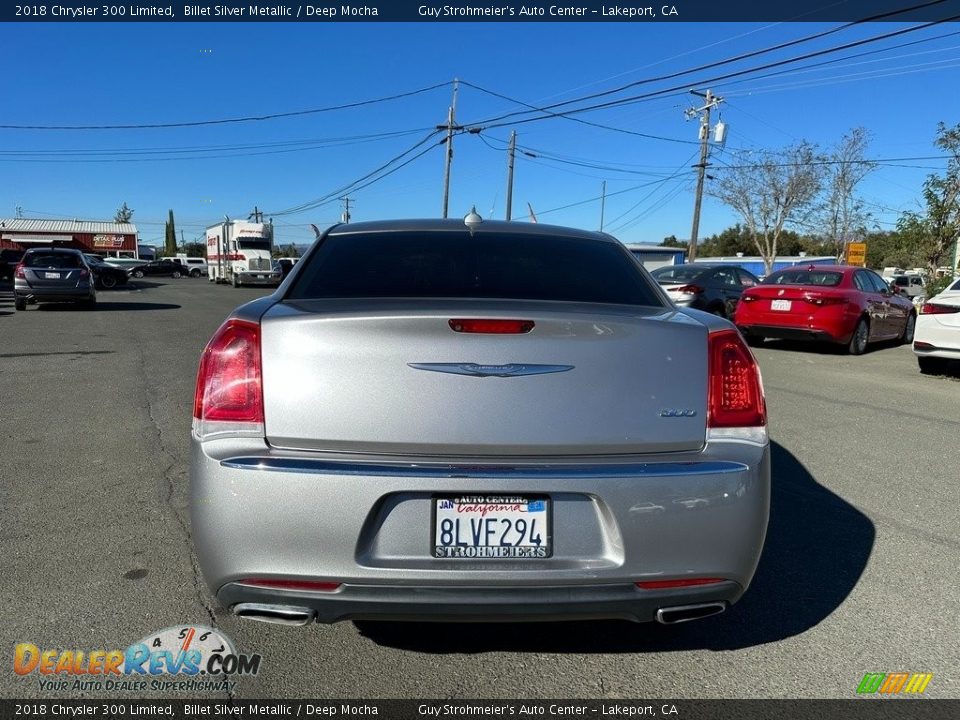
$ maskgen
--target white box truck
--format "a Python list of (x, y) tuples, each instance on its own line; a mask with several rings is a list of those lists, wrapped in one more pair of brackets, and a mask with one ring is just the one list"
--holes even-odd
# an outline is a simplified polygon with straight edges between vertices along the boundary
[(232, 220), (227, 219), (222, 223), (208, 227), (206, 231), (206, 243), (208, 278), (211, 282), (232, 284), (235, 288), (245, 285), (260, 285), (264, 286), (279, 285), (282, 273), (274, 269), (272, 257), (274, 245), (272, 224)]

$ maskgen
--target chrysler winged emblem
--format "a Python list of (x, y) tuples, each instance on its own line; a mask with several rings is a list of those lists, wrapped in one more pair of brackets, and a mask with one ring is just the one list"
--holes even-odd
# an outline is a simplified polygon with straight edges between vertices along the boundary
[(501, 365), (490, 365), (471, 363), (408, 363), (409, 367), (420, 370), (478, 377), (516, 377), (563, 372), (573, 369), (573, 365), (528, 364), (524, 363), (513, 363)]

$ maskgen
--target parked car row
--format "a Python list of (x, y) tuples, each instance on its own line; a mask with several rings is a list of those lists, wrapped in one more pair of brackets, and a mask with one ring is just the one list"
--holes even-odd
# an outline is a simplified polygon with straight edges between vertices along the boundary
[(82, 252), (74, 248), (53, 247), (49, 248), (32, 248), (25, 251), (12, 251), (4, 257), (4, 262), (15, 256), (17, 261), (10, 272), (14, 282), (14, 302), (16, 310), (25, 310), (28, 304), (47, 302), (76, 302), (90, 308), (96, 304), (96, 292), (97, 288), (110, 289), (127, 284), (129, 277), (140, 278), (147, 276), (169, 276), (175, 278), (188, 275), (199, 276), (200, 268), (186, 266), (179, 258), (139, 263), (125, 269), (114, 264), (95, 254)]

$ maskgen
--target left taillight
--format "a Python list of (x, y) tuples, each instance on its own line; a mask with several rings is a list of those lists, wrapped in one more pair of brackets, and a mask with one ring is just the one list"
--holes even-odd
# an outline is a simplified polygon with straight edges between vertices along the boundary
[(262, 383), (261, 338), (260, 327), (257, 323), (231, 318), (219, 328), (203, 351), (198, 371), (194, 402), (193, 425), (195, 434), (202, 438), (218, 435), (251, 435), (262, 436), (264, 432), (264, 413)]
[(15, 278), (25, 279), (24, 267), (22, 263), (18, 263), (15, 268)]
[(707, 423), (708, 439), (744, 440), (763, 443), (767, 441), (765, 400), (760, 370), (756, 360), (738, 331), (733, 329), (708, 333), (708, 414)]

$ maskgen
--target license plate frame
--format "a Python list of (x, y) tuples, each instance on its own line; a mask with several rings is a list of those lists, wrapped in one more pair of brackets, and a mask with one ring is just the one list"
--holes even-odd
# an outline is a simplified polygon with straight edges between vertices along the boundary
[[(514, 561), (547, 559), (553, 556), (553, 499), (542, 493), (520, 493), (496, 494), (485, 493), (439, 494), (430, 497), (431, 509), (429, 548), (431, 557), (436, 560), (479, 560), (486, 561), (505, 560)], [(444, 501), (465, 505), (525, 505), (528, 509), (532, 503), (542, 503), (542, 509), (534, 510), (535, 516), (531, 520), (544, 522), (543, 527), (535, 529), (531, 526), (529, 538), (533, 538), (535, 532), (543, 539), (542, 544), (510, 545), (492, 545), (459, 543), (460, 539), (465, 536), (469, 540), (478, 531), (476, 526), (471, 526), (470, 520), (481, 521), (486, 532), (486, 521), (491, 512), (477, 511), (471, 514), (465, 511), (461, 519), (468, 520), (465, 524), (455, 530), (457, 545), (445, 545), (440, 543), (439, 526), (443, 519), (450, 516), (450, 507), (440, 507)], [(511, 532), (511, 528), (503, 529), (500, 522), (508, 512), (514, 518), (520, 511), (506, 510), (492, 510), (498, 528), (505, 536)]]
[(777, 299), (771, 300), (771, 310), (775, 311), (786, 312), (790, 311), (792, 308), (792, 300)]
[(62, 276), (60, 272), (44, 272), (44, 279), (62, 279)]

